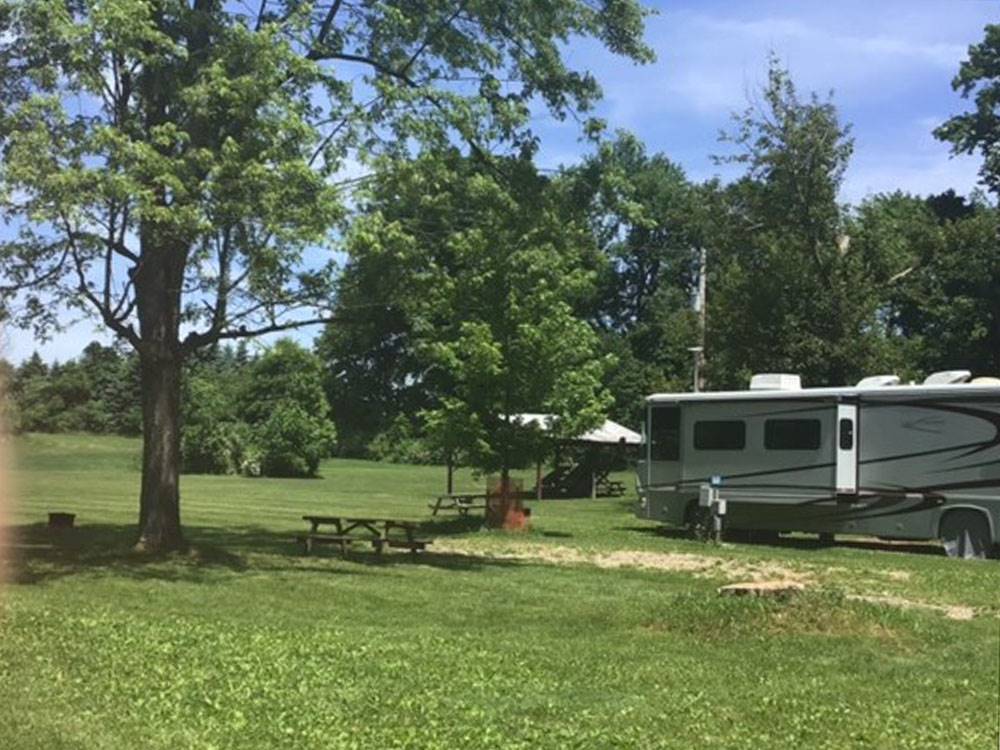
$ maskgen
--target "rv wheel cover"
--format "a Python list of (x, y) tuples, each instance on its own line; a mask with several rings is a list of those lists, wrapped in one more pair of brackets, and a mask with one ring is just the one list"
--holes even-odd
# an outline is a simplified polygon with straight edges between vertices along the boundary
[(957, 510), (947, 513), (941, 523), (940, 534), (946, 554), (951, 558), (974, 559), (986, 559), (991, 547), (990, 530), (987, 522), (981, 513), (969, 510)]

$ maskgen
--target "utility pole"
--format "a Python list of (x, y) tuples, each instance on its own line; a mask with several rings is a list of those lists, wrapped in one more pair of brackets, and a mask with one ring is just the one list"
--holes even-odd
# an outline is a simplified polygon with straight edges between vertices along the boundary
[(699, 246), (698, 273), (698, 288), (697, 295), (694, 301), (694, 309), (698, 316), (698, 346), (688, 348), (694, 355), (694, 378), (693, 388), (696, 393), (704, 389), (704, 379), (702, 373), (705, 360), (704, 354), (706, 339), (707, 298), (707, 250), (705, 246)]
[(700, 373), (700, 361), (703, 352), (703, 348), (699, 346), (688, 347), (688, 351), (692, 353), (693, 357), (693, 391), (697, 393), (701, 390), (700, 383), (701, 378)]

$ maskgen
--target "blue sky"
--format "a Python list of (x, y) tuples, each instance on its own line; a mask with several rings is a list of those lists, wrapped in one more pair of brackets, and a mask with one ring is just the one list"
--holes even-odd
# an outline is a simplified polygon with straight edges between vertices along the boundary
[[(595, 72), (606, 94), (596, 112), (614, 129), (623, 128), (638, 134), (651, 152), (661, 151), (684, 168), (693, 180), (729, 175), (709, 158), (727, 151), (717, 140), (720, 129), (728, 129), (733, 111), (742, 110), (765, 80), (767, 55), (772, 50), (790, 70), (801, 93), (832, 91), (843, 121), (851, 123), (856, 150), (845, 179), (841, 198), (854, 204), (875, 193), (900, 189), (922, 195), (951, 188), (965, 194), (976, 186), (977, 159), (950, 157), (946, 146), (932, 139), (931, 129), (967, 105), (950, 89), (950, 82), (970, 44), (980, 41), (986, 23), (1000, 22), (1000, 3), (985, 1), (859, 0), (762, 2), (711, 0), (649, 3), (659, 12), (647, 21), (647, 40), (657, 53), (657, 62), (643, 67), (625, 63), (589, 42), (575, 44), (567, 51), (572, 64)], [(48, 342), (36, 342), (29, 332), (9, 330), (3, 333), (2, 355), (18, 362), (37, 348), (46, 359), (74, 357), (92, 338), (107, 340), (95, 323), (78, 322)], [(546, 168), (577, 161), (585, 148), (579, 143), (577, 125), (540, 116), (534, 125), (543, 142), (538, 162)], [(315, 332), (301, 332), (299, 338), (307, 342)]]

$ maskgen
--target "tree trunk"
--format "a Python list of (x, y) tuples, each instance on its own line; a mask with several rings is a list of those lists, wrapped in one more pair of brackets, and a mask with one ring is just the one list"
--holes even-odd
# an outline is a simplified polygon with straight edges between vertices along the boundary
[(142, 393), (144, 446), (137, 551), (160, 552), (181, 549), (184, 544), (180, 523), (179, 494), (181, 370), (183, 357), (179, 339), (181, 289), (187, 249), (183, 241), (164, 235), (155, 227), (141, 226), (142, 258), (133, 277), (140, 331), (139, 355)]
[(1000, 305), (995, 296), (991, 307), (992, 319), (991, 324), (992, 334), (991, 339), (990, 363), (991, 367), (989, 375), (1000, 376)]
[(180, 397), (181, 363), (177, 357), (162, 357), (140, 354), (143, 416), (143, 456), (138, 549), (155, 552), (179, 549), (184, 545), (180, 523), (179, 492), (180, 444)]

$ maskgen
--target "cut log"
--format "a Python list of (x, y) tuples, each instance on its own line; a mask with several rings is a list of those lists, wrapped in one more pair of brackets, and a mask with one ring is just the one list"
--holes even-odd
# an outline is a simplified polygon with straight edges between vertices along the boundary
[(775, 580), (771, 581), (758, 581), (744, 582), (722, 586), (718, 590), (720, 595), (737, 596), (782, 597), (788, 597), (802, 592), (805, 588), (804, 584), (796, 581), (784, 580)]
[(51, 529), (62, 529), (71, 528), (74, 526), (75, 514), (62, 512), (50, 512), (48, 515), (48, 527)]

